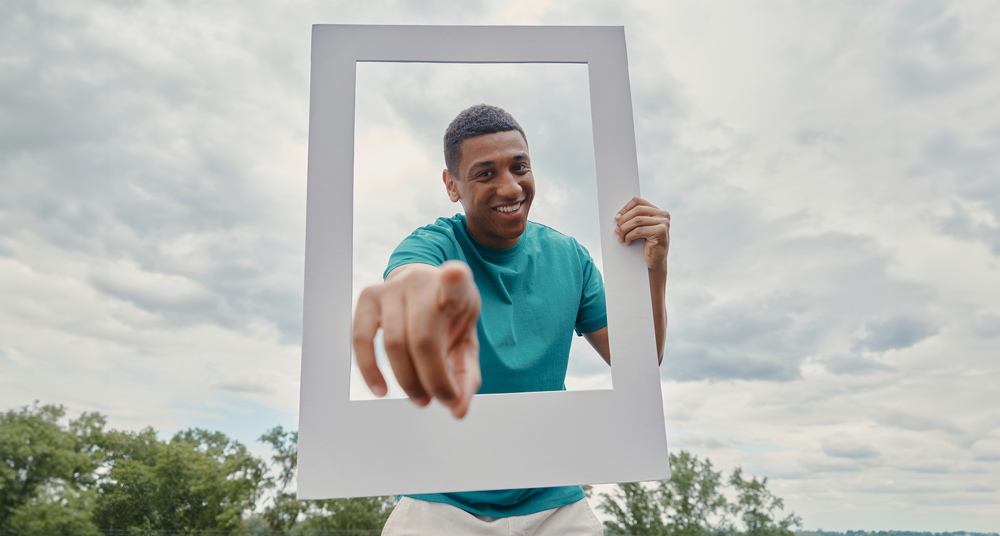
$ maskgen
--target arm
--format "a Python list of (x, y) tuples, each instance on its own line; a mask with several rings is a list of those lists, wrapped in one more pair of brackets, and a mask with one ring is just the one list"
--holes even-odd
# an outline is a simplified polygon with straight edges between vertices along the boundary
[(593, 332), (583, 334), (584, 337), (606, 362), (609, 366), (611, 363), (611, 359), (608, 332), (607, 326), (605, 327)]
[[(616, 222), (615, 231), (619, 236), (619, 241), (631, 246), (634, 241), (644, 238), (644, 256), (647, 266), (658, 358), (658, 363), (662, 363), (667, 325), (667, 315), (665, 301), (667, 270), (667, 257), (669, 246), (670, 215), (667, 211), (661, 210), (642, 198), (634, 197), (615, 216)], [(584, 336), (610, 365), (610, 355), (607, 327)]]
[[(662, 364), (667, 323), (667, 316), (665, 304), (666, 272), (657, 272), (649, 271), (649, 280), (653, 311), (654, 329), (657, 346), (658, 363)], [(584, 337), (606, 362), (610, 365), (611, 360), (609, 340), (607, 326), (594, 332), (582, 334)]]
[(665, 303), (666, 281), (667, 273), (665, 268), (662, 272), (649, 270), (649, 282), (653, 313), (654, 328), (657, 346), (658, 359), (658, 363), (661, 364), (663, 359), (667, 324), (667, 313)]

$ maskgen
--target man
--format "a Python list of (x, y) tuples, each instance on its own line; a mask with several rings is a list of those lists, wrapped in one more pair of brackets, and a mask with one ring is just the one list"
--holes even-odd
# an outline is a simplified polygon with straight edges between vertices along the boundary
[[(481, 104), (462, 111), (447, 128), (444, 141), (446, 166), (442, 176), (450, 200), (462, 203), (464, 214), (440, 219), (406, 237), (391, 256), (384, 283), (364, 289), (359, 299), (352, 330), (359, 369), (373, 393), (382, 397), (388, 389), (376, 364), (373, 341), (377, 328), (382, 327), (386, 353), (399, 385), (413, 402), (424, 407), (435, 397), (458, 418), (465, 417), (473, 394), (554, 390), (563, 389), (573, 329), (582, 334), (610, 365), (603, 282), (589, 254), (575, 240), (527, 219), (536, 188), (525, 134), (514, 118), (500, 108)], [(385, 526), (383, 535), (450, 534), (603, 534), (603, 529), (586, 502), (581, 487), (566, 487), (420, 495), (402, 498)], [(659, 361), (662, 357), (666, 326), (665, 295), (670, 215), (645, 201), (635, 197), (616, 214), (615, 231), (628, 246), (642, 237), (649, 278)]]

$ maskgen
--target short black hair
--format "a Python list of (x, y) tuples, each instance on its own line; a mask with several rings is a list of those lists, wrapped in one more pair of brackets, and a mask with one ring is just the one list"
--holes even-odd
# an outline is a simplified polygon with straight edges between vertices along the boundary
[(444, 153), (446, 165), (449, 171), (457, 177), (457, 165), (461, 159), (460, 143), (468, 138), (482, 135), (516, 130), (521, 134), (527, 144), (526, 136), (523, 129), (511, 115), (500, 107), (484, 104), (478, 104), (461, 111), (451, 122), (447, 128), (444, 137)]

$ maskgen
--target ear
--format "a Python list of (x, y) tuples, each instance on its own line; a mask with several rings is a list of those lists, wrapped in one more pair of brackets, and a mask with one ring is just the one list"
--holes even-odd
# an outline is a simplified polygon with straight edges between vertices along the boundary
[(453, 202), (457, 202), (461, 199), (456, 184), (457, 180), (450, 172), (447, 168), (443, 170), (442, 178), (450, 199)]

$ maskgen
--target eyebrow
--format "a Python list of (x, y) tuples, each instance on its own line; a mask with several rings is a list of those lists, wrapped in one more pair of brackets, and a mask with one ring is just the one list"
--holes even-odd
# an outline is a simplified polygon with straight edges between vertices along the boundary
[[(483, 161), (475, 163), (471, 166), (470, 170), (482, 167), (488, 167), (493, 165), (496, 163), (493, 161)], [(527, 153), (521, 153), (514, 156), (512, 160), (518, 161), (527, 159)]]

